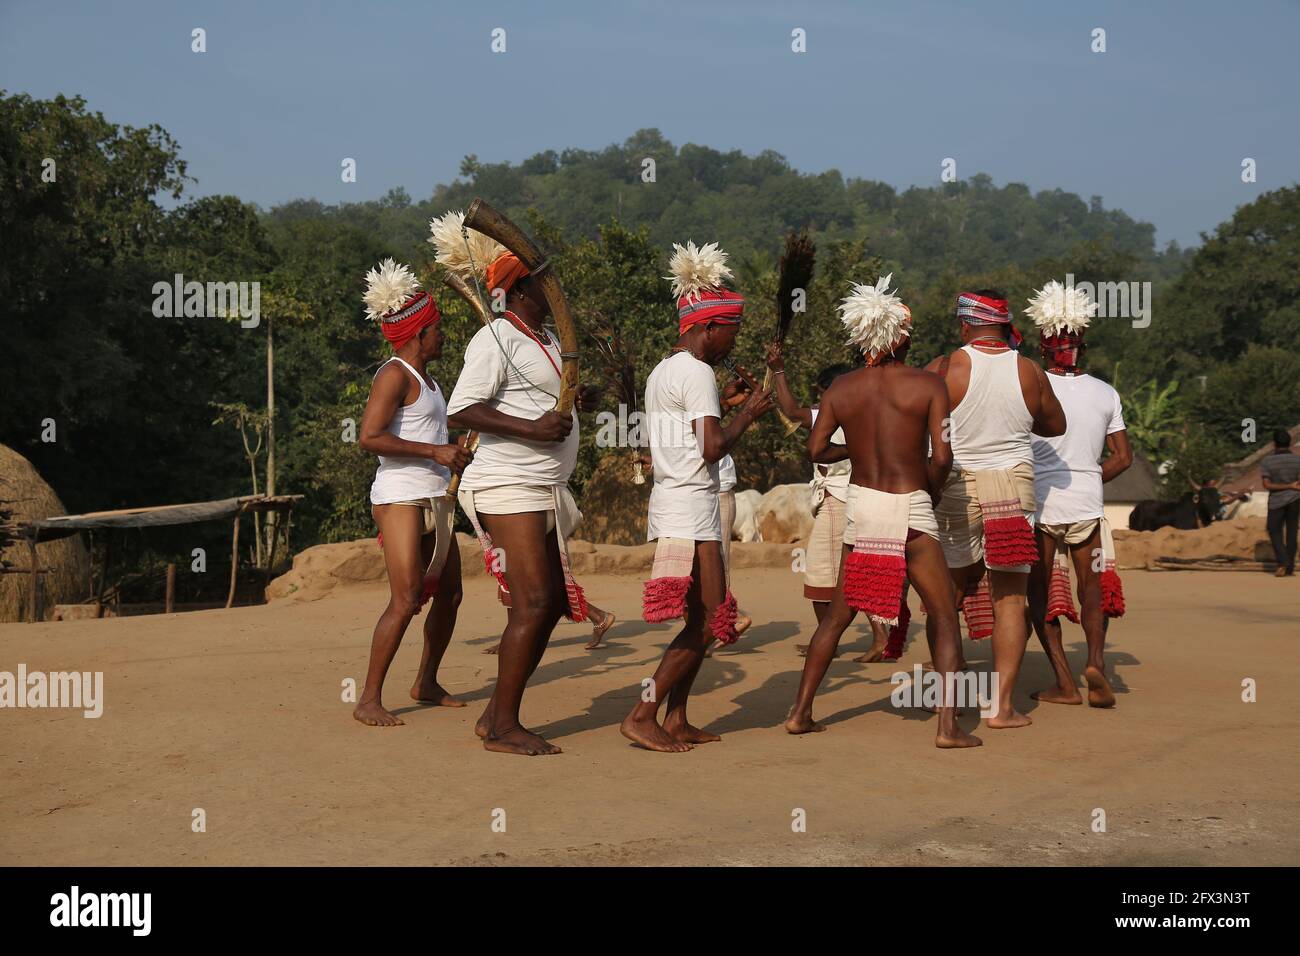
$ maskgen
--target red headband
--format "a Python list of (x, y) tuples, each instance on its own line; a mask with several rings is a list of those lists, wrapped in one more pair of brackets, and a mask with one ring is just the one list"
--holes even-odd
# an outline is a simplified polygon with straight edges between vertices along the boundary
[(381, 320), (381, 329), (385, 337), (392, 345), (395, 350), (399, 349), (428, 326), (440, 322), (440, 313), (431, 295), (422, 291), (415, 294), (400, 310), (385, 316)]
[(1016, 349), (1024, 338), (1012, 323), (1007, 300), (993, 298), (970, 292), (963, 292), (958, 295), (956, 310), (958, 317), (969, 324), (1003, 324), (1010, 327), (1010, 346)]
[(683, 297), (678, 300), (679, 322), (679, 334), (683, 334), (691, 327), (698, 324), (712, 321), (724, 324), (739, 324), (743, 312), (744, 298), (738, 293), (724, 289), (701, 290), (691, 297)]

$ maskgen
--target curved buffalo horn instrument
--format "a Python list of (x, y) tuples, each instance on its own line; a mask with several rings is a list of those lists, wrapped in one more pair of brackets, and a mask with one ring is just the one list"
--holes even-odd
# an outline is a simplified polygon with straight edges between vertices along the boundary
[[(445, 284), (465, 300), (484, 326), (490, 325), (494, 317), (480, 296), (459, 276), (450, 272), (444, 272), (442, 279)], [(464, 447), (472, 453), (478, 449), (479, 433), (471, 430), (466, 433)], [(461, 475), (457, 473), (451, 477), (445, 497), (454, 500), (457, 496)]]
[[(779, 267), (779, 279), (777, 297), (778, 320), (775, 340), (776, 344), (783, 344), (794, 318), (793, 297), (796, 290), (808, 290), (812, 279), (815, 261), (815, 245), (806, 233), (792, 232), (787, 235)], [(801, 425), (784, 415), (778, 407), (777, 412), (785, 425), (787, 437), (794, 434)], [(764, 390), (772, 385), (773, 372), (769, 367), (763, 381)]]
[(533, 242), (512, 222), (482, 199), (476, 197), (466, 211), (464, 225), (498, 242), (517, 257), (528, 270), (530, 278), (537, 281), (555, 324), (561, 350), (561, 388), (555, 410), (566, 415), (572, 410), (578, 385), (579, 367), (579, 349), (576, 329), (570, 309), (559, 281), (550, 265), (549, 260), (543, 257)]

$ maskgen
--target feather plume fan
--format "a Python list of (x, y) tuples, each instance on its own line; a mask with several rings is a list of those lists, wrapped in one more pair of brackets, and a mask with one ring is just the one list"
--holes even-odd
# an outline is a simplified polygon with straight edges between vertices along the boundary
[(462, 231), (465, 217), (463, 211), (449, 211), (441, 217), (430, 219), (430, 236), (427, 241), (436, 248), (436, 261), (455, 274), (465, 279), (473, 277), (484, 278), (488, 266), (507, 249), (495, 240), (472, 229), (467, 229), (468, 241)]
[(1086, 292), (1071, 285), (1067, 287), (1052, 279), (1030, 299), (1026, 311), (1046, 337), (1065, 332), (1075, 332), (1088, 327), (1091, 319), (1098, 309), (1098, 304), (1092, 301)]
[(784, 342), (794, 317), (793, 299), (794, 289), (808, 290), (812, 281), (815, 259), (815, 245), (806, 233), (791, 232), (786, 238), (779, 266), (779, 282), (777, 298), (778, 316), (776, 338), (777, 342)]
[(593, 315), (587, 324), (601, 360), (600, 372), (617, 396), (620, 403), (626, 405), (629, 410), (635, 410), (637, 405), (637, 393), (635, 377), (635, 358), (633, 352), (621, 335), (621, 330), (600, 311), (593, 309)]
[(855, 284), (851, 293), (842, 300), (839, 309), (842, 323), (849, 332), (849, 343), (873, 358), (890, 350), (901, 337), (910, 334), (910, 311), (896, 295), (887, 290), (892, 277), (892, 273), (876, 281), (875, 286), (868, 284)]
[(669, 265), (671, 275), (663, 277), (672, 281), (673, 295), (679, 298), (685, 297), (689, 300), (697, 298), (701, 291), (720, 288), (724, 280), (732, 278), (732, 271), (726, 264), (728, 254), (721, 250), (716, 242), (697, 247), (692, 240), (684, 246), (674, 243), (672, 256)]
[(367, 288), (363, 296), (367, 319), (382, 321), (384, 316), (401, 308), (419, 289), (419, 283), (415, 276), (405, 264), (399, 264), (390, 258), (382, 261), (377, 268), (369, 271), (365, 277)]

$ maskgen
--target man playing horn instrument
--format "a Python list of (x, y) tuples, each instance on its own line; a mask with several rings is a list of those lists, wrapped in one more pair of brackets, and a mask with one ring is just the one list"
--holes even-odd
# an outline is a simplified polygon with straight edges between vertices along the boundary
[[(834, 595), (810, 642), (796, 699), (785, 726), (792, 735), (826, 730), (812, 718), (812, 704), (842, 635), (858, 609), (886, 627), (898, 624), (906, 604), (905, 584), (909, 579), (930, 611), (933, 659), (944, 680), (935, 745), (941, 748), (977, 747), (982, 742), (957, 726), (955, 693), (960, 641), (952, 582), (946, 569), (933, 508), (952, 462), (946, 427), (949, 400), (939, 378), (904, 364), (911, 336), (911, 311), (888, 289), (889, 275), (872, 285), (856, 285), (839, 308), (853, 345), (863, 352), (866, 367), (840, 375), (824, 394), (807, 446), (813, 462), (830, 463), (849, 459), (851, 466), (840, 567)], [(842, 427), (845, 445), (833, 444), (832, 435)]]
[(386, 673), (410, 621), (431, 597), (434, 603), (424, 622), (424, 652), (410, 696), (420, 703), (453, 707), (464, 706), (437, 683), (437, 671), (455, 626), (461, 595), (461, 572), (458, 549), (452, 546), (452, 507), (445, 495), (451, 471), (461, 471), (470, 460), (469, 452), (448, 440), (446, 404), (438, 385), (427, 375), (426, 364), (441, 355), (444, 336), (439, 326), (440, 312), (429, 293), (421, 291), (411, 270), (388, 259), (366, 276), (367, 290), (364, 296), (368, 317), (376, 320), (395, 353), (376, 373), (361, 424), (359, 445), (379, 457), (379, 466), (370, 493), (373, 517), (379, 529), (390, 588), (390, 601), (375, 628), (365, 686), (353, 716), (371, 726), (394, 726), (404, 723), (382, 706), (381, 693)]
[[(685, 617), (685, 624), (669, 646), (639, 702), (621, 724), (621, 733), (641, 747), (658, 752), (682, 752), (721, 738), (689, 724), (686, 701), (709, 644), (715, 639), (728, 644), (736, 640), (737, 603), (727, 588), (721, 524), (719, 464), (753, 422), (774, 407), (769, 393), (755, 388), (725, 427), (714, 369), (734, 347), (745, 300), (721, 284), (732, 275), (723, 252), (712, 242), (699, 249), (690, 241), (685, 247), (676, 244), (670, 265), (679, 314), (679, 340), (670, 355), (658, 364), (647, 379), (645, 404), (654, 480), (648, 511), (647, 540), (657, 541), (653, 570), (643, 592), (643, 617), (651, 623)], [(656, 718), (664, 700), (668, 706), (662, 727)]]
[[(464, 472), (458, 497), (483, 547), (487, 567), (511, 601), (499, 648), (497, 685), (475, 729), (487, 750), (524, 755), (555, 755), (561, 750), (520, 724), (521, 698), (561, 616), (584, 622), (589, 614), (586, 599), (569, 568), (566, 539), (580, 516), (567, 483), (575, 465), (578, 447), (577, 414), (554, 411), (561, 392), (561, 345), (543, 324), (551, 307), (524, 263), (512, 252), (471, 230), (490, 258), (484, 275), (491, 298), (505, 303), (501, 316), (475, 334), (465, 351), (464, 364), (448, 406), (451, 427), (473, 429), (481, 435), (474, 461)], [(580, 389), (578, 407), (587, 408), (595, 389)]]

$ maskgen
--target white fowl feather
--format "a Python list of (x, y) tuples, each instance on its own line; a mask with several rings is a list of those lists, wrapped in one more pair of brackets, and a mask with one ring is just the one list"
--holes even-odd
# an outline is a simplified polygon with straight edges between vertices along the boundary
[(489, 265), (507, 249), (495, 240), (471, 228), (462, 232), (465, 216), (462, 211), (449, 211), (441, 217), (430, 219), (430, 236), (428, 240), (436, 249), (436, 261), (458, 276), (467, 279), (475, 276), (483, 278)]
[(1072, 285), (1067, 287), (1052, 279), (1030, 299), (1026, 312), (1047, 337), (1065, 331), (1074, 332), (1087, 328), (1099, 307), (1086, 292)]
[(419, 283), (415, 276), (405, 264), (399, 264), (390, 258), (380, 263), (377, 269), (370, 270), (365, 277), (367, 288), (363, 296), (367, 318), (382, 321), (384, 316), (401, 308), (419, 289)]
[(887, 290), (893, 273), (881, 278), (874, 284), (855, 284), (851, 293), (842, 300), (839, 306), (841, 321), (849, 333), (849, 343), (873, 358), (892, 349), (902, 336), (910, 336), (910, 311), (899, 298)]
[(670, 275), (663, 277), (672, 281), (673, 294), (678, 298), (686, 297), (689, 301), (698, 297), (699, 293), (705, 290), (721, 288), (724, 280), (732, 278), (732, 272), (726, 264), (728, 254), (721, 250), (716, 242), (697, 247), (692, 240), (684, 246), (674, 243), (672, 256), (670, 260)]

